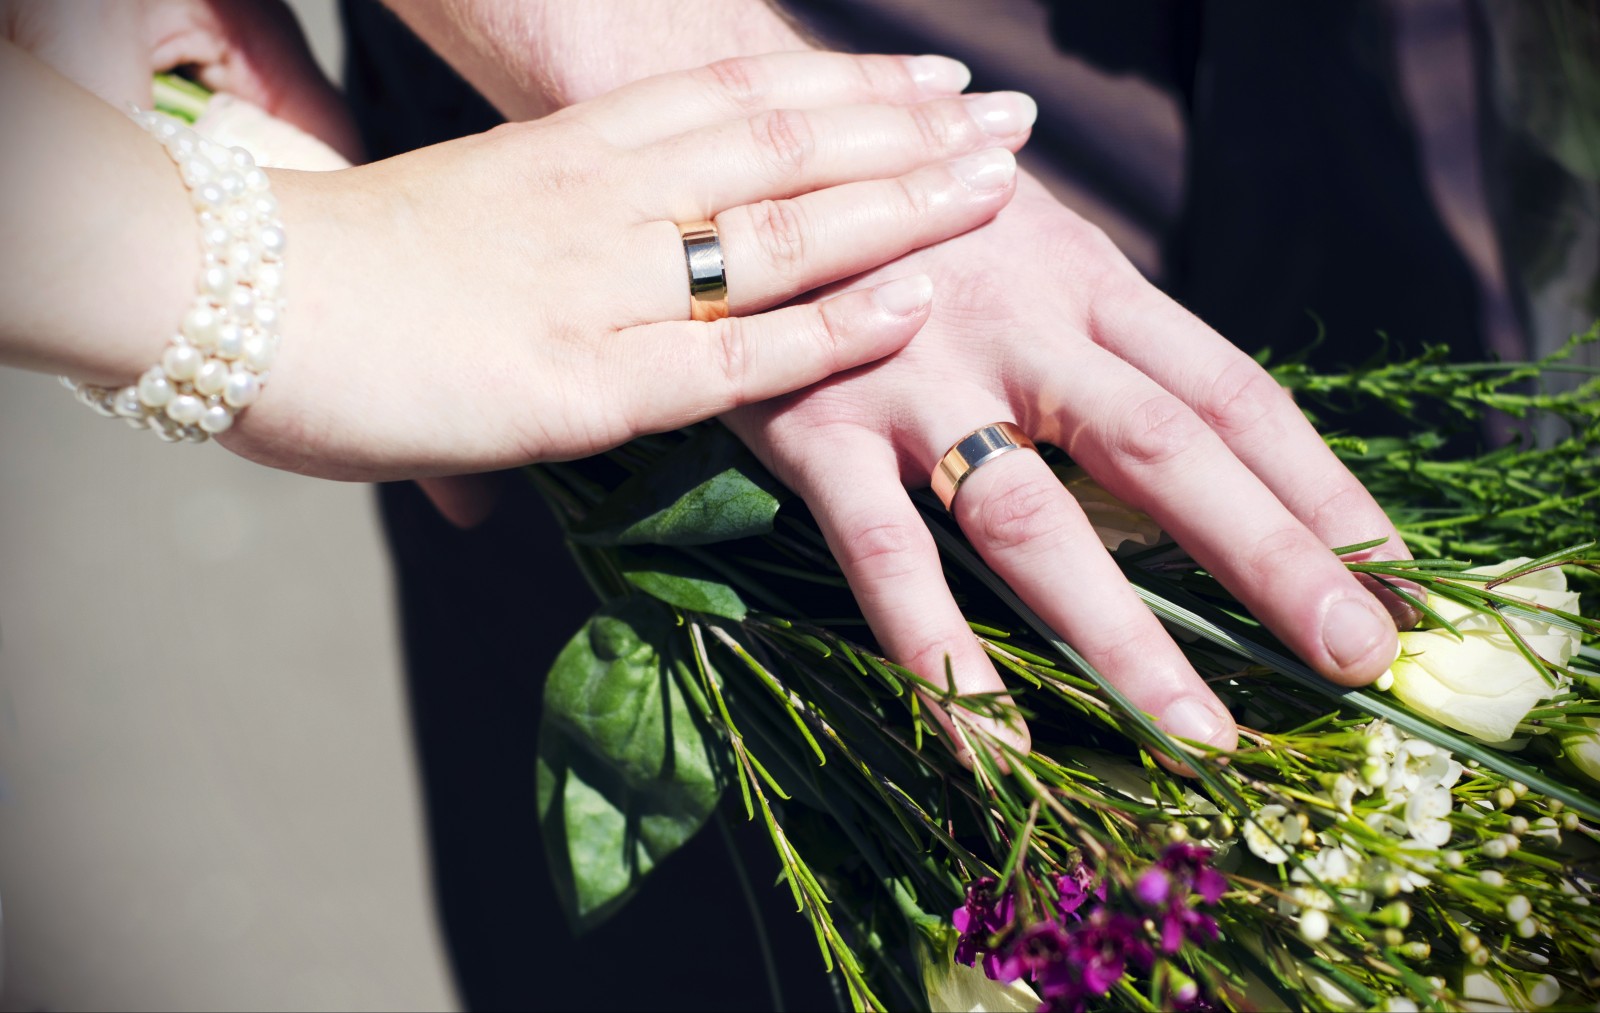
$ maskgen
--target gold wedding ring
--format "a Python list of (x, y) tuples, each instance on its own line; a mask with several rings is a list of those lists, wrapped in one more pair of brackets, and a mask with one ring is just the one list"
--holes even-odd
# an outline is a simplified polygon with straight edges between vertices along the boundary
[(708, 323), (729, 316), (726, 278), (721, 244), (715, 225), (710, 220), (678, 225), (686, 257), (691, 303), (691, 319)]
[(1037, 450), (1035, 443), (1012, 422), (1001, 422), (980, 427), (958, 440), (941, 458), (932, 476), (932, 488), (947, 510), (951, 510), (953, 501), (960, 486), (972, 472), (991, 460), (1015, 450)]

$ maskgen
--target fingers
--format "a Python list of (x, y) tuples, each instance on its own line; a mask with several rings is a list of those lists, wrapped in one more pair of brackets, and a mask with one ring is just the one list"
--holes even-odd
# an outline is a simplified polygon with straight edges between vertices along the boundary
[[(1106, 299), (1104, 312), (1097, 310), (1095, 340), (1140, 369), (1187, 403), (1299, 518), (1333, 547), (1389, 535), (1385, 558), (1409, 558), (1396, 530), (1373, 498), (1330, 451), (1290, 397), (1259, 364), (1163, 294), (1140, 281)], [(1147, 340), (1152, 333), (1164, 336), (1160, 343)]]
[(1017, 148), (1025, 141), (1038, 112), (1034, 101), (1021, 93), (1005, 92), (931, 101), (907, 106), (871, 105), (841, 106), (818, 110), (780, 109), (686, 133), (638, 151), (632, 156), (650, 168), (638, 176), (649, 181), (648, 198), (640, 205), (649, 215), (679, 221), (709, 217), (737, 205), (789, 196), (841, 183), (895, 176), (926, 164), (994, 146)]
[(1281, 639), (1324, 676), (1345, 684), (1362, 684), (1379, 676), (1395, 658), (1397, 643), (1394, 624), (1376, 600), (1190, 407), (1118, 357), (1091, 346), (1073, 364), (1075, 382), (1062, 390), (1065, 415), (1078, 423), (1057, 442), (1115, 495), (1146, 510)]
[(908, 103), (961, 92), (971, 80), (966, 66), (945, 56), (859, 56), (825, 52), (792, 52), (726, 59), (702, 68), (646, 78), (583, 104), (583, 121), (616, 146), (637, 147), (690, 130), (779, 108), (802, 109), (868, 102)]
[(677, 322), (643, 325), (617, 332), (617, 347), (607, 355), (619, 371), (614, 377), (623, 411), (616, 413), (627, 429), (614, 442), (642, 433), (677, 428), (751, 402), (763, 400), (807, 386), (834, 373), (881, 357), (902, 347), (928, 319), (933, 284), (926, 275), (916, 275), (812, 304), (789, 307), (750, 317), (729, 317), (713, 323)]
[(492, 513), (500, 498), (503, 488), (500, 473), (481, 473), (416, 479), (416, 483), (442, 517), (458, 528), (471, 529), (481, 523)]
[(976, 549), (1017, 594), (1139, 708), (1152, 715), (1168, 734), (1230, 750), (1237, 743), (1234, 721), (1130, 586), (1081, 510), (1045, 462), (1034, 452), (1011, 452), (995, 458), (969, 474), (953, 501), (954, 515)]
[[(771, 307), (817, 287), (885, 264), (904, 254), (974, 228), (993, 217), (1015, 192), (1016, 160), (1008, 150), (995, 148), (951, 162), (926, 167), (895, 179), (848, 184), (789, 199), (737, 207), (716, 217), (726, 270), (730, 311), (739, 315)], [(652, 251), (644, 261), (663, 264), (650, 299), (631, 307), (640, 322), (688, 316), (688, 295), (683, 270), (676, 265), (684, 256), (679, 232), (671, 223), (659, 222), (642, 228), (647, 237), (639, 244)]]
[[(899, 483), (894, 453), (885, 445), (861, 445), (851, 440), (831, 443), (825, 470), (787, 477), (810, 506), (831, 549), (842, 568), (866, 620), (886, 654), (937, 687), (946, 685), (946, 660), (956, 688), (962, 694), (1004, 692), (1004, 684), (949, 593), (933, 539)], [(973, 716), (977, 727), (1025, 753), (1030, 745), (1027, 729)], [(948, 715), (935, 709), (935, 715), (948, 734), (953, 730)], [(958, 747), (958, 757), (970, 764), (971, 754)]]
[[(1094, 339), (1160, 383), (1189, 406), (1292, 513), (1329, 547), (1356, 544), (1382, 537), (1389, 540), (1352, 558), (1407, 559), (1411, 554), (1376, 500), (1335, 456), (1288, 395), (1259, 364), (1163, 294), (1138, 279), (1131, 279), (1097, 301)], [(1410, 626), (1419, 618), (1411, 607), (1391, 594), (1381, 593), (1379, 599), (1401, 625)], [(1160, 342), (1150, 341), (1150, 335), (1162, 335)]]

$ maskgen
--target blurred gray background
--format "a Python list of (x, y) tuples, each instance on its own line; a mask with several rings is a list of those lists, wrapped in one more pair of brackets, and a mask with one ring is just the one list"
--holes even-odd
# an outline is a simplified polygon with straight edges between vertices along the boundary
[[(214, 447), (169, 447), (83, 410), (51, 377), (0, 369), (0, 958), (0, 1009), (452, 1009), (456, 1005), (434, 925), (404, 704), (390, 576), (369, 487), (316, 481), (259, 468)], [(328, 0), (294, 2), (323, 66), (336, 73), (341, 52), (334, 4)]]

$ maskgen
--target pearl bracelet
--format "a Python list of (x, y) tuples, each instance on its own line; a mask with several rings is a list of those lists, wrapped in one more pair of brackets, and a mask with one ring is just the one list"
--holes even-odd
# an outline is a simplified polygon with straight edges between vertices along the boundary
[(244, 148), (219, 146), (174, 118), (152, 111), (133, 111), (133, 119), (161, 142), (179, 168), (199, 217), (203, 262), (196, 297), (158, 363), (127, 387), (103, 387), (62, 378), (80, 401), (104, 416), (124, 418), (133, 428), (150, 428), (165, 442), (201, 442), (230, 428), (236, 415), (258, 399), (279, 345), (285, 237), (267, 175)]

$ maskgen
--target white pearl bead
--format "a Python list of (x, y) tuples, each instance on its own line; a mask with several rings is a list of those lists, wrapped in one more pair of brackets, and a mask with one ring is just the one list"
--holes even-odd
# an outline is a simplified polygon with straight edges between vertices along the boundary
[(280, 289), (282, 281), (282, 265), (274, 263), (264, 263), (256, 268), (253, 280), (253, 285), (259, 297), (268, 298), (275, 297)]
[(275, 359), (278, 343), (276, 338), (261, 334), (257, 334), (246, 340), (244, 347), (244, 363), (259, 373), (270, 369)]
[(219, 264), (213, 264), (206, 267), (202, 272), (200, 286), (201, 290), (214, 302), (220, 303), (227, 297), (234, 284), (233, 275), (227, 268)]
[(246, 235), (254, 220), (250, 208), (242, 203), (235, 202), (229, 205), (227, 212), (227, 223), (236, 234)]
[(226, 200), (226, 195), (220, 186), (214, 182), (209, 182), (194, 188), (191, 192), (191, 198), (196, 207), (207, 210), (220, 208)]
[(117, 415), (128, 419), (142, 418), (144, 410), (137, 387), (125, 387), (118, 391), (113, 400), (113, 408)]
[(179, 135), (168, 146), (176, 157), (188, 158), (198, 153), (198, 138), (191, 134), (190, 136)]
[(159, 368), (155, 368), (142, 375), (138, 383), (138, 395), (142, 403), (152, 408), (161, 408), (173, 399), (175, 391), (171, 383)]
[(205, 432), (215, 434), (226, 431), (233, 424), (234, 418), (229, 409), (221, 405), (215, 405), (205, 409), (198, 422), (199, 427)]
[(241, 279), (251, 270), (257, 260), (254, 247), (249, 242), (242, 240), (237, 240), (229, 246), (228, 259), (229, 265)]
[(269, 193), (260, 193), (251, 202), (251, 207), (257, 217), (265, 222), (269, 222), (277, 217), (279, 210), (279, 205), (277, 199)]
[(258, 234), (258, 241), (264, 256), (270, 260), (280, 259), (283, 255), (286, 244), (286, 237), (282, 229), (274, 225), (269, 225), (262, 228)]
[(218, 329), (215, 347), (217, 355), (224, 359), (236, 359), (243, 351), (246, 337), (240, 326), (230, 323), (224, 325)]
[(256, 302), (253, 290), (241, 285), (233, 288), (229, 294), (226, 307), (236, 321), (246, 322), (252, 318)]
[(205, 410), (205, 404), (197, 396), (185, 394), (181, 394), (174, 397), (166, 406), (166, 413), (169, 418), (181, 425), (189, 425), (197, 422)]
[(204, 395), (216, 395), (222, 393), (230, 373), (230, 367), (220, 359), (210, 359), (199, 365), (194, 375), (193, 384), (196, 391)]
[(241, 146), (235, 146), (230, 149), (231, 160), (235, 169), (242, 173), (256, 166), (255, 160), (251, 152)]
[(257, 327), (263, 331), (269, 332), (275, 329), (279, 322), (279, 307), (273, 300), (262, 299), (257, 301), (254, 310), (254, 316)]
[(189, 345), (174, 344), (168, 347), (162, 357), (162, 366), (167, 376), (174, 381), (184, 381), (192, 379), (203, 361), (203, 356), (196, 348)]
[(218, 329), (222, 322), (217, 312), (207, 305), (198, 305), (191, 308), (185, 316), (181, 328), (184, 337), (197, 348), (208, 348), (216, 344), (218, 339)]
[(215, 167), (207, 160), (198, 156), (192, 156), (184, 159), (180, 167), (182, 178), (188, 187), (193, 188), (214, 180), (216, 173)]
[(230, 201), (237, 198), (244, 192), (245, 186), (242, 176), (238, 173), (233, 171), (225, 171), (218, 177), (217, 182)]
[(202, 241), (208, 251), (214, 251), (219, 257), (232, 241), (233, 237), (229, 229), (219, 220), (216, 224), (205, 227), (202, 232)]
[(253, 192), (266, 192), (270, 184), (267, 174), (259, 168), (252, 168), (243, 173), (247, 189)]
[(169, 142), (178, 136), (182, 126), (169, 118), (162, 117), (155, 129), (158, 138), (164, 143)]
[(201, 153), (219, 169), (228, 169), (231, 165), (231, 152), (226, 148), (208, 139), (202, 138), (200, 145)]
[(261, 390), (260, 381), (254, 373), (241, 370), (230, 373), (223, 391), (223, 400), (229, 405), (235, 408), (244, 408), (255, 402), (259, 396)]

